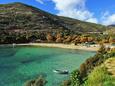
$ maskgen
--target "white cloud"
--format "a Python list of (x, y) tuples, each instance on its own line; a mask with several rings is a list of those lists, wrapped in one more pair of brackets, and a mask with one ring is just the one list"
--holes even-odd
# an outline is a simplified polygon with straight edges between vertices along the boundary
[[(93, 18), (93, 13), (87, 10), (85, 6), (85, 4), (86, 0), (49, 0), (52, 1), (55, 5), (55, 9), (59, 11), (57, 15), (62, 16), (70, 17), (73, 18), (86, 21), (94, 23), (98, 23), (98, 21), (94, 16)], [(43, 0), (35, 0), (42, 4), (44, 3)]]
[(38, 2), (42, 4), (44, 4), (43, 0), (35, 0)]
[(110, 14), (109, 11), (104, 12), (103, 15), (99, 16), (101, 17), (99, 18), (94, 17), (94, 13), (89, 11), (86, 6), (86, 0), (35, 0), (42, 4), (46, 1), (52, 1), (55, 5), (55, 9), (59, 11), (58, 12), (57, 15), (62, 16), (70, 17), (73, 18), (89, 22), (96, 23), (100, 23), (106, 25), (115, 24), (115, 14)]
[(115, 24), (115, 14), (110, 14), (109, 12), (105, 12), (102, 18), (102, 24), (107, 25)]
[(58, 15), (63, 16), (65, 16), (78, 19), (80, 20), (84, 20), (90, 22), (97, 23), (98, 22), (96, 18), (94, 16), (93, 18), (93, 13), (87, 10), (85, 6), (85, 4), (86, 0), (52, 0), (55, 4), (55, 10), (56, 8), (59, 12)]
[(82, 9), (85, 4), (85, 0), (51, 0), (55, 3), (57, 10), (62, 11), (66, 11), (64, 10), (68, 11), (66, 10), (72, 10), (76, 8), (76, 7), (81, 9), (81, 7)]
[(98, 23), (98, 20), (95, 18), (89, 18), (89, 19), (85, 21), (93, 23)]

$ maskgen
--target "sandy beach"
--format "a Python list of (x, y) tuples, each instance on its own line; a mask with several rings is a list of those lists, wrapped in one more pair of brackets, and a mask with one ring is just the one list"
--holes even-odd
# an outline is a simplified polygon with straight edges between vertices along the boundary
[[(75, 45), (73, 44), (69, 44), (55, 43), (24, 43), (26, 44), (22, 43), (24, 44), (4, 44), (6, 45), (15, 47), (16, 46), (35, 46), (46, 47), (59, 48), (72, 49), (86, 50), (89, 51), (97, 51), (100, 47), (100, 45), (96, 44), (88, 46), (86, 46), (82, 44)], [(108, 47), (115, 48), (115, 46), (111, 46), (107, 44), (104, 46)], [(0, 45), (0, 46), (4, 46), (5, 45)]]
[(13, 44), (13, 46), (25, 46), (23, 45), (28, 46), (26, 45), (30, 46), (28, 45), (33, 46), (47, 47), (53, 47), (60, 48), (73, 49), (77, 49), (91, 51), (97, 51), (98, 50), (100, 46), (98, 45), (94, 45), (86, 46), (79, 44), (81, 45), (68, 44), (63, 44), (57, 43), (59, 44), (53, 43), (29, 43), (25, 44)]

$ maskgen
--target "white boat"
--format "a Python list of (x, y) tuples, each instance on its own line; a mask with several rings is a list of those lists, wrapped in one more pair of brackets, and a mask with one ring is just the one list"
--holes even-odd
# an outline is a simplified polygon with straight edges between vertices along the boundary
[(63, 74), (68, 74), (70, 72), (67, 70), (53, 70), (54, 73)]

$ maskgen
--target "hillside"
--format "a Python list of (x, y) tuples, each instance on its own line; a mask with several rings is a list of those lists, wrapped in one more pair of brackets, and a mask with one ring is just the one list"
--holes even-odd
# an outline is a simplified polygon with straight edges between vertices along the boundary
[(115, 25), (113, 23), (112, 25), (108, 25), (108, 27), (112, 27), (115, 28)]
[(113, 38), (115, 35), (115, 25), (108, 25), (107, 27), (108, 29), (103, 33), (108, 33), (110, 35), (114, 35)]
[(71, 25), (69, 26), (71, 27), (73, 31), (87, 32), (101, 32), (107, 29), (108, 28), (104, 26), (99, 24), (92, 23), (81, 21), (79, 20), (66, 17), (60, 17), (60, 19), (64, 21), (67, 25)]
[(105, 62), (105, 66), (107, 69), (109, 73), (110, 71), (110, 75), (111, 73), (114, 77), (115, 75), (115, 58), (113, 57), (114, 58), (110, 58), (106, 61)]
[(68, 30), (69, 29), (76, 32), (100, 32), (105, 31), (106, 27), (98, 24), (91, 23), (85, 22), (78, 20), (70, 18), (57, 16), (46, 12), (39, 9), (22, 3), (16, 2), (15, 3), (5, 4), (1, 4), (0, 7), (0, 30), (6, 30), (17, 29), (34, 30), (41, 30), (45, 31), (54, 30), (66, 30), (64, 29)]
[(28, 5), (27, 5), (20, 3), (10, 3), (12, 4), (8, 4), (0, 5), (0, 29), (15, 29), (13, 28), (18, 29), (30, 29), (32, 30), (37, 29), (41, 30), (42, 29), (56, 29), (62, 27), (60, 28), (64, 28), (62, 24), (61, 26), (61, 21), (58, 21), (58, 19), (52, 15), (40, 10), (40, 9), (35, 8)]

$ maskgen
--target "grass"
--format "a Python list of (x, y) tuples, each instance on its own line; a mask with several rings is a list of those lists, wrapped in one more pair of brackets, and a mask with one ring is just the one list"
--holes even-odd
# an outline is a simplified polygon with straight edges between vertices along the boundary
[(106, 70), (114, 76), (115, 76), (115, 57), (111, 58), (109, 58), (109, 59), (104, 62), (106, 63), (104, 63), (106, 68), (108, 69)]
[(87, 80), (86, 80), (84, 85), (82, 86), (115, 86), (115, 77), (114, 77), (110, 75), (109, 74), (107, 71), (106, 67), (104, 66), (99, 66), (95, 68), (91, 73), (91, 75), (90, 73)]

